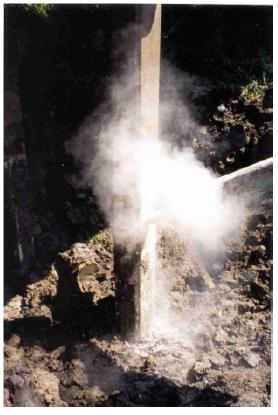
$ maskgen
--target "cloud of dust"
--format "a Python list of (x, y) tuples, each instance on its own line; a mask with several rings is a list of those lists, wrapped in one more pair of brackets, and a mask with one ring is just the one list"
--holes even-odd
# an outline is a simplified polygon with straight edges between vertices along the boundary
[[(107, 93), (107, 98), (83, 124), (68, 145), (68, 149), (79, 163), (81, 167), (81, 184), (91, 187), (98, 199), (99, 204), (113, 232), (114, 242), (124, 245), (128, 249), (132, 249), (136, 243), (143, 240), (146, 232), (147, 225), (151, 223), (156, 224), (157, 229), (171, 229), (182, 239), (191, 239), (204, 248), (203, 251), (208, 257), (212, 252), (221, 250), (225, 238), (238, 236), (239, 225), (244, 214), (244, 207), (242, 201), (235, 197), (224, 195), (216, 175), (195, 158), (191, 145), (191, 137), (201, 129), (194, 120), (188, 105), (184, 98), (184, 75), (164, 63), (161, 82), (160, 107), (160, 137), (154, 137), (142, 130), (138, 108), (139, 74), (128, 70), (126, 65), (121, 74), (112, 80)], [(163, 270), (157, 255), (156, 297), (153, 324), (166, 332), (173, 326), (170, 314), (169, 297), (173, 280), (161, 277)], [(161, 304), (164, 304), (164, 313), (161, 312)]]
[(198, 129), (191, 116), (176, 85), (178, 76), (167, 66), (167, 85), (164, 84), (164, 91), (160, 105), (161, 119), (161, 139), (142, 134), (139, 115), (136, 109), (136, 102), (138, 90), (138, 77), (134, 74), (119, 77), (112, 82), (107, 101), (100, 106), (93, 115), (86, 120), (68, 146), (74, 157), (81, 163), (82, 183), (92, 187), (109, 224), (113, 230), (114, 238), (120, 243), (131, 246), (143, 234), (147, 223), (154, 222), (161, 227), (171, 227), (181, 235), (186, 234), (199, 241), (210, 249), (220, 246), (224, 237), (235, 230), (244, 211), (243, 206), (238, 199), (223, 195), (222, 188), (214, 174), (195, 158), (192, 148), (187, 145), (189, 135)]

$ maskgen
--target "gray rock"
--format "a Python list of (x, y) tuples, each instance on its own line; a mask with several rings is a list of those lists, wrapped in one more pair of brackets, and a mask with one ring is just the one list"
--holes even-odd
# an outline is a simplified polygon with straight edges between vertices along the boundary
[(16, 334), (13, 334), (7, 342), (7, 345), (10, 346), (15, 347), (19, 347), (21, 340), (20, 336)]
[(33, 379), (31, 373), (28, 369), (19, 369), (11, 375), (8, 380), (8, 384), (10, 392), (10, 396), (14, 406), (31, 407), (36, 407), (43, 406), (42, 403), (36, 393), (33, 383)]
[(211, 364), (212, 368), (218, 369), (224, 366), (226, 361), (224, 357), (218, 353), (217, 352), (213, 352), (209, 354), (209, 360)]
[(206, 273), (201, 273), (188, 279), (188, 283), (190, 287), (191, 290), (195, 291), (199, 291), (201, 292), (209, 290), (214, 288), (215, 286), (212, 280), (208, 274)]
[(224, 112), (226, 111), (226, 108), (224, 104), (222, 104), (218, 106), (217, 109), (218, 111), (223, 113)]
[(229, 340), (229, 336), (228, 335), (224, 330), (220, 328), (217, 333), (214, 339), (215, 343), (218, 345), (223, 345)]
[(235, 287), (239, 284), (235, 281), (235, 279), (233, 275), (230, 271), (223, 271), (220, 277), (220, 281), (225, 284), (229, 285), (231, 287)]
[(254, 353), (250, 353), (243, 357), (242, 361), (247, 367), (254, 368), (259, 365), (260, 361), (261, 360), (259, 355)]
[(195, 375), (200, 376), (200, 375), (202, 376), (208, 373), (211, 367), (211, 364), (209, 359), (206, 358), (201, 361), (197, 361), (194, 366), (193, 370), (195, 374)]

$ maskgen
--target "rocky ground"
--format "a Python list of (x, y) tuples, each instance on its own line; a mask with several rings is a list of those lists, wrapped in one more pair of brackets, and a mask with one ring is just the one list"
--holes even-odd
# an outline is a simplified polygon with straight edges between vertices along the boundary
[(236, 98), (221, 104), (212, 110), (207, 124), (202, 127), (199, 132), (196, 132), (192, 142), (192, 146), (198, 159), (204, 162), (205, 165), (212, 168), (221, 175), (228, 173), (237, 169), (272, 156), (273, 116), (272, 100), (273, 90), (272, 85), (266, 86), (259, 86), (256, 82), (252, 82), (242, 90), (241, 94)]
[(101, 232), (86, 244), (75, 243), (70, 250), (60, 254), (46, 278), (29, 285), (24, 295), (12, 298), (5, 308), (5, 406), (269, 406), (271, 389), (271, 292), (272, 270), (272, 216), (252, 216), (242, 228), (241, 241), (226, 246), (225, 255), (211, 257), (209, 261), (202, 261), (192, 254), (192, 247), (181, 241), (172, 233), (161, 233), (158, 248), (164, 279), (169, 271), (172, 275), (169, 304), (165, 304), (174, 331), (165, 330), (151, 339), (132, 344), (120, 339), (114, 331), (114, 287), (112, 241), (109, 230)]
[[(207, 255), (205, 250), (189, 241), (181, 241), (173, 231), (160, 231), (158, 245), (158, 283), (156, 310), (157, 331), (153, 338), (133, 344), (122, 340), (115, 330), (115, 284), (113, 270), (113, 244), (110, 230), (99, 227), (91, 239), (82, 237), (75, 239), (83, 242), (59, 244), (60, 249), (45, 240), (37, 271), (29, 276), (29, 283), (23, 292), (9, 296), (5, 308), (5, 406), (269, 406), (271, 402), (271, 320), (272, 298), (272, 214), (250, 216), (242, 226), (239, 240), (226, 242), (221, 252)], [(191, 142), (197, 157), (220, 174), (227, 173), (261, 159), (271, 156), (272, 128), (271, 87), (254, 92), (246, 91), (236, 100), (221, 104), (212, 116), (211, 123)], [(66, 207), (68, 228), (87, 229), (96, 211), (89, 196), (82, 192), (82, 198)], [(44, 266), (44, 249), (46, 254), (53, 251), (60, 252), (49, 267)]]

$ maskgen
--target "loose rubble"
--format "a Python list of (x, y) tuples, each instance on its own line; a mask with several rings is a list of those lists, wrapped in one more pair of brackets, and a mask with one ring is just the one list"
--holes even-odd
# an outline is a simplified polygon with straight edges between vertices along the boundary
[[(158, 249), (165, 276), (171, 273), (169, 307), (170, 325), (174, 324), (175, 330), (157, 334), (152, 338), (133, 344), (120, 339), (107, 319), (113, 316), (114, 287), (112, 241), (109, 229), (102, 233), (86, 244), (74, 244), (71, 249), (60, 254), (59, 259), (53, 266), (48, 277), (28, 286), (24, 296), (13, 298), (8, 304), (5, 311), (5, 406), (251, 406), (270, 406), (271, 365), (271, 337), (272, 217), (260, 215), (249, 219), (243, 228), (241, 240), (226, 246), (225, 256), (208, 261), (194, 262), (193, 247), (183, 242), (173, 233), (161, 232)], [(62, 309), (56, 306), (61, 299), (59, 295), (61, 279), (69, 301), (64, 301)], [(193, 278), (201, 279), (197, 284), (189, 283)], [(88, 271), (81, 273), (89, 265)]]

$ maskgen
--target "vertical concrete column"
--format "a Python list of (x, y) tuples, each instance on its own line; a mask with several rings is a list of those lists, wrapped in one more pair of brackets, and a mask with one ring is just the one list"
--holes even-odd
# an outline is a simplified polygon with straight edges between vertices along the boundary
[[(127, 247), (115, 243), (114, 252), (114, 268), (116, 279), (116, 315), (119, 332), (125, 337), (130, 339), (147, 337), (151, 334), (152, 324), (152, 310), (154, 301), (156, 229), (154, 223), (151, 223), (142, 229), (141, 238), (132, 244), (133, 248)], [(141, 136), (150, 140), (157, 140), (159, 127), (159, 92), (160, 58), (161, 18), (161, 5), (139, 5), (137, 11), (137, 34), (134, 39), (134, 50), (129, 52), (134, 53), (136, 65), (135, 71), (139, 76), (138, 98), (134, 103), (136, 108), (132, 109), (138, 113), (138, 122), (141, 128)], [(138, 222), (141, 222), (141, 215), (140, 206), (143, 202), (139, 199)], [(122, 206), (124, 210), (124, 201)]]
[(141, 111), (142, 135), (150, 138), (151, 139), (158, 139), (159, 129), (159, 94), (160, 72), (161, 37), (161, 5), (157, 5), (153, 11), (153, 18), (152, 22), (149, 15), (150, 11), (148, 7), (154, 7), (152, 6), (142, 6), (142, 29), (141, 52)]
[[(152, 140), (158, 140), (159, 134), (159, 95), (160, 73), (161, 35), (161, 5), (155, 6), (153, 21), (150, 24), (145, 33), (142, 33), (141, 50), (141, 113), (142, 137)], [(153, 314), (155, 299), (156, 254), (156, 227), (155, 223), (148, 223), (145, 232), (145, 237), (143, 243), (141, 255), (140, 280), (140, 337), (148, 337), (152, 334), (153, 326)], [(142, 7), (142, 22), (148, 23), (148, 11), (147, 7)], [(156, 206), (150, 206), (152, 209)]]

